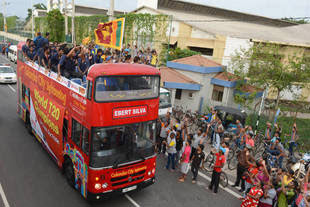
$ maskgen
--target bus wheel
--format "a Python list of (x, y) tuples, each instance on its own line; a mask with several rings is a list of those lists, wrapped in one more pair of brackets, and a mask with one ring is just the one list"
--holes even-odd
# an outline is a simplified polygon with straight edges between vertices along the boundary
[(27, 111), (26, 115), (26, 119), (25, 126), (28, 132), (28, 133), (32, 135), (32, 126), (31, 125), (29, 113)]
[(69, 158), (68, 160), (67, 158), (66, 163), (64, 167), (64, 173), (67, 181), (70, 186), (74, 187), (75, 183), (75, 179), (73, 165), (71, 160)]

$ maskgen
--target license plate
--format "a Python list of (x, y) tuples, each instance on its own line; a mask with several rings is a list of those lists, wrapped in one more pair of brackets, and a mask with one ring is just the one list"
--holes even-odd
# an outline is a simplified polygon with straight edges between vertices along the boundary
[(127, 188), (125, 188), (121, 191), (124, 193), (137, 189), (136, 188), (138, 187), (135, 185)]

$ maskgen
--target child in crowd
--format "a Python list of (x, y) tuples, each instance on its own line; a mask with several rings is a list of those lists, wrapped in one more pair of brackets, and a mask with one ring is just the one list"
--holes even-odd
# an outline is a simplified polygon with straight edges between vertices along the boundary
[(200, 167), (202, 162), (202, 168), (204, 167), (203, 164), (204, 158), (205, 160), (205, 155), (203, 151), (204, 147), (204, 145), (200, 144), (199, 143), (196, 151), (193, 156), (191, 160), (192, 162), (191, 170), (193, 174), (192, 183), (196, 183), (198, 172), (198, 171)]
[(184, 182), (189, 169), (190, 162), (191, 146), (191, 140), (188, 139), (186, 142), (185, 148), (181, 158), (181, 172), (182, 174), (180, 178), (179, 179), (180, 182)]

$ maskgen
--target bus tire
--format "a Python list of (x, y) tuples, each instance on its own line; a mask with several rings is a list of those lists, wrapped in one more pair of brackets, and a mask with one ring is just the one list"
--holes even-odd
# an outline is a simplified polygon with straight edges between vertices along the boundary
[(26, 116), (25, 126), (29, 134), (32, 135), (33, 134), (32, 130), (32, 126), (31, 125), (29, 111), (28, 113), (27, 111)]
[(67, 158), (65, 161), (64, 168), (64, 174), (67, 181), (70, 186), (74, 188), (75, 182), (75, 176), (73, 167), (73, 163), (72, 163), (71, 159)]

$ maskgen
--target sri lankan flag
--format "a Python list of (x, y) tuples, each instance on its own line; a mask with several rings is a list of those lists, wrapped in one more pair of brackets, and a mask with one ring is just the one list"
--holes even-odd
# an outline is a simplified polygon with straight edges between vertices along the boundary
[(123, 42), (125, 18), (121, 18), (109, 22), (103, 23), (99, 23), (97, 29), (96, 28), (94, 32), (95, 32), (96, 44), (105, 46), (106, 47), (114, 48), (120, 50), (122, 46)]

